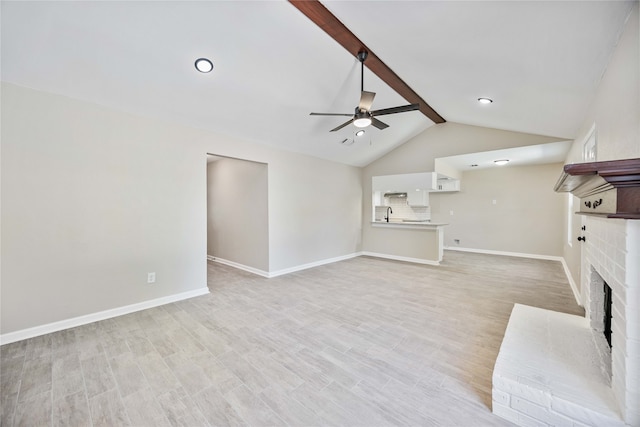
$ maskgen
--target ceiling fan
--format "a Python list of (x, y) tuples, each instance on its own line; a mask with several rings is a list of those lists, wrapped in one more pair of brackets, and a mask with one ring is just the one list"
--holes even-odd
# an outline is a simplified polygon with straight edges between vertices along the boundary
[(378, 129), (382, 130), (390, 126), (375, 117), (377, 116), (392, 114), (417, 110), (420, 108), (418, 103), (395, 107), (371, 111), (370, 109), (376, 94), (373, 92), (364, 91), (363, 84), (364, 62), (368, 55), (368, 51), (360, 51), (357, 56), (361, 64), (361, 95), (359, 104), (355, 109), (354, 114), (342, 113), (310, 113), (310, 115), (325, 116), (351, 116), (351, 119), (331, 130), (331, 132), (337, 131), (352, 123), (357, 127), (362, 128), (372, 125)]

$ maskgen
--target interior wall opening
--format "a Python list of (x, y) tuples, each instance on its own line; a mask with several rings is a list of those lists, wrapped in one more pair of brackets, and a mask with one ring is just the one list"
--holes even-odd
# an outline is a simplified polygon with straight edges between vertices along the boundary
[(207, 154), (207, 259), (216, 261), (260, 274), (265, 274), (269, 272), (268, 229), (268, 164), (212, 154)]

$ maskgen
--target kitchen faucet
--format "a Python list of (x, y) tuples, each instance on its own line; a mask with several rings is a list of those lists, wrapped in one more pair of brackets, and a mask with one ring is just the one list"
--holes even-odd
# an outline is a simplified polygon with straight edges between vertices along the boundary
[(391, 207), (387, 207), (387, 213), (385, 217), (383, 218), (387, 221), (385, 222), (389, 222), (390, 217), (390, 213), (394, 213), (393, 212)]

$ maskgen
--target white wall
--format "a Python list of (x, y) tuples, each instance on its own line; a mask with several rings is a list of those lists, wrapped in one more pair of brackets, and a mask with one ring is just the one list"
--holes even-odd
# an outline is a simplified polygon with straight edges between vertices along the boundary
[(268, 203), (268, 168), (267, 164), (229, 158), (222, 158), (207, 164), (207, 255), (219, 258), (266, 272), (269, 268)]
[[(281, 151), (222, 135), (119, 112), (95, 105), (3, 83), (2, 88), (2, 157), (1, 162), (2, 216), (1, 330), (3, 334), (91, 313), (206, 287), (206, 152), (266, 163), (269, 169), (269, 271), (288, 268), (360, 251), (361, 207), (361, 169)], [(157, 272), (157, 283), (152, 286), (146, 284), (147, 272)]]
[(381, 158), (365, 167), (364, 176), (388, 175), (402, 173), (431, 172), (435, 171), (435, 158), (478, 152), (561, 141), (566, 139), (480, 127), (450, 122), (445, 123), (431, 126), (423, 132)]
[[(639, 6), (637, 1), (600, 83), (597, 92), (569, 153), (565, 163), (581, 163), (583, 145), (590, 131), (595, 124), (597, 139), (597, 161), (601, 161), (634, 158), (640, 158), (640, 57)], [(580, 256), (581, 246), (575, 243), (571, 246), (564, 244), (564, 256), (576, 284), (581, 283), (580, 272)], [(580, 235), (582, 216), (574, 215), (573, 237)]]
[(362, 199), (361, 168), (343, 165), (301, 155), (283, 154), (269, 162), (270, 271), (274, 273), (294, 266), (351, 254), (361, 251)]
[[(432, 222), (446, 222), (450, 224), (445, 230), (445, 246), (497, 251), (514, 252), (547, 256), (562, 256), (564, 202), (566, 197), (553, 191), (554, 186), (562, 171), (562, 164), (548, 164), (524, 166), (501, 166), (473, 171), (465, 171), (461, 176), (462, 191), (453, 193), (431, 193), (431, 204)], [(460, 243), (456, 244), (453, 239), (459, 239)]]

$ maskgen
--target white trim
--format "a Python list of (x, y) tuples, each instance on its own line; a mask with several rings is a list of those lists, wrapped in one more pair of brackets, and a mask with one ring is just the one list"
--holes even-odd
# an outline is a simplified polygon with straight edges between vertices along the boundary
[[(594, 122), (582, 142), (582, 162), (593, 162), (597, 161), (597, 142), (596, 123)], [(593, 141), (592, 147), (587, 145), (592, 139)], [(589, 149), (592, 148), (592, 150)]]
[(361, 255), (361, 253), (354, 253), (346, 255), (313, 262), (272, 272), (269, 273), (269, 277), (271, 278), (295, 272), (324, 265), (346, 260), (351, 259), (357, 257)]
[(226, 265), (245, 271), (267, 278), (271, 277), (269, 272), (252, 267), (232, 261), (209, 255), (207, 255), (207, 260), (211, 261)]
[(402, 222), (391, 222), (371, 221), (371, 226), (374, 227), (385, 228), (408, 229), (415, 229), (429, 231), (439, 230), (446, 226), (450, 224), (446, 223), (424, 223)]
[(561, 262), (564, 269), (564, 271), (569, 283), (575, 299), (577, 303), (580, 307), (584, 307), (581, 301), (581, 297), (571, 273), (567, 264), (564, 258), (561, 258)]
[(561, 261), (562, 257), (558, 256), (544, 255), (513, 252), (501, 251), (488, 250), (471, 248), (453, 247), (444, 247), (445, 250), (468, 252), (496, 255), (517, 257), (526, 258), (548, 260), (557, 261)]
[(216, 262), (236, 268), (267, 278), (272, 278), (291, 273), (328, 264), (354, 258), (361, 255), (363, 253), (354, 253), (346, 255), (322, 260), (321, 260), (284, 269), (271, 272), (261, 270), (221, 258), (208, 255), (207, 259), (211, 261)]
[(210, 293), (208, 287), (204, 287), (194, 290), (180, 293), (137, 303), (112, 309), (102, 311), (42, 325), (0, 335), (0, 344), (6, 344), (46, 334), (87, 324), (143, 310), (199, 296)]
[(365, 256), (369, 256), (374, 257), (394, 260), (421, 264), (438, 266), (441, 263), (438, 261), (407, 257), (385, 254), (370, 252), (362, 252), (361, 254)]

